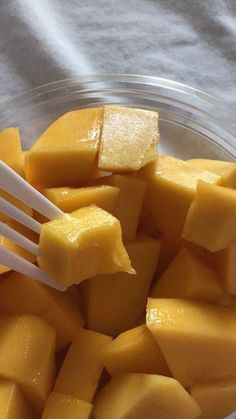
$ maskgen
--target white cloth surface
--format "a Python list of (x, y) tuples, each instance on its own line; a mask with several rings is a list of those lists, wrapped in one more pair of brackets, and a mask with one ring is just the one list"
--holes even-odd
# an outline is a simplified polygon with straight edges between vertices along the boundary
[(79, 75), (114, 73), (127, 73), (149, 75), (162, 77), (185, 83), (214, 95), (236, 108), (236, 45), (236, 0), (68, 0), (0, 0), (0, 101), (45, 83)]

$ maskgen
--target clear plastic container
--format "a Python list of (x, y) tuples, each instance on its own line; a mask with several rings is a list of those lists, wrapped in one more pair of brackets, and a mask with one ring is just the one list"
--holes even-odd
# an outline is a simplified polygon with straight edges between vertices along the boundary
[(161, 138), (160, 152), (171, 154), (184, 159), (193, 158), (207, 158), (227, 160), (236, 160), (236, 111), (228, 107), (218, 100), (202, 92), (182, 84), (164, 79), (150, 77), (130, 75), (104, 75), (98, 76), (80, 77), (43, 85), (4, 103), (0, 104), (0, 129), (10, 126), (16, 126), (20, 127), (24, 148), (27, 149), (31, 145), (49, 124), (59, 116), (73, 109), (98, 106), (109, 103), (155, 110), (159, 111)]

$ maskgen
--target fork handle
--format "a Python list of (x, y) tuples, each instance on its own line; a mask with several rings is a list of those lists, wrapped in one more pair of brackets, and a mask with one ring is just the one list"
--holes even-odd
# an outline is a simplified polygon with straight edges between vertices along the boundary
[(64, 213), (34, 188), (26, 181), (8, 166), (2, 161), (0, 161), (0, 188), (9, 193), (30, 207), (31, 207), (49, 219), (51, 219)]
[(18, 272), (42, 283), (58, 290), (59, 291), (66, 291), (66, 288), (52, 279), (47, 273), (28, 261), (0, 245), (0, 263)]

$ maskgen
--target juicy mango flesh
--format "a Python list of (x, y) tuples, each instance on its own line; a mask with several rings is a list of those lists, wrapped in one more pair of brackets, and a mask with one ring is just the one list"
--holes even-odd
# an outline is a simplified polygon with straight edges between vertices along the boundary
[(140, 176), (147, 181), (147, 190), (144, 202), (143, 216), (149, 216), (163, 235), (173, 241), (181, 237), (186, 217), (190, 206), (196, 194), (197, 184), (199, 180), (214, 184), (219, 181), (219, 176), (203, 169), (198, 168), (188, 163), (169, 156), (160, 156), (157, 161), (147, 166), (141, 171)]
[[(169, 156), (158, 156), (156, 147), (159, 140), (158, 113), (115, 106), (102, 107), (72, 111), (61, 117), (48, 128), (30, 150), (22, 153), (18, 129), (12, 128), (0, 132), (0, 158), (37, 188), (66, 214), (50, 222), (1, 190), (1, 195), (43, 224), (40, 240), (41, 252), (39, 263), (68, 288), (63, 294), (16, 272), (7, 273), (8, 267), (0, 266), (0, 312), (0, 416), (4, 419), (92, 419), (172, 419), (210, 418), (219, 419), (235, 410), (236, 289), (235, 242), (235, 163), (200, 159), (185, 161)], [(39, 239), (1, 213), (0, 219), (37, 243)], [(35, 263), (35, 257), (2, 237), (0, 243)]]
[(5, 380), (0, 380), (0, 417), (3, 419), (34, 419), (33, 411), (32, 411), (31, 407), (25, 398), (21, 390), (17, 384), (13, 382)]
[(70, 396), (55, 392), (52, 392), (49, 397), (46, 404), (45, 408), (43, 412), (42, 419), (90, 419), (92, 411), (92, 405), (89, 403)]
[[(65, 286), (79, 283), (98, 274), (107, 273), (113, 273), (121, 271), (127, 272), (131, 274), (135, 272), (131, 265), (129, 257), (122, 241), (122, 233), (119, 221), (109, 213), (94, 205), (87, 207), (83, 207), (72, 213), (71, 215), (67, 214), (60, 216), (42, 225), (39, 245), (41, 254), (38, 258), (39, 266), (50, 274)], [(89, 259), (92, 263), (88, 264)]]
[(159, 139), (158, 116), (156, 112), (147, 111), (139, 109), (129, 109), (117, 106), (106, 106), (104, 110), (103, 127), (102, 131), (100, 149), (98, 166), (102, 170), (118, 172), (136, 171), (151, 161), (155, 160), (157, 156), (157, 150), (156, 146)]
[(165, 419), (169, 418), (182, 419), (194, 419), (199, 417), (201, 411), (197, 404), (187, 391), (175, 380), (172, 378), (156, 375), (142, 374), (122, 374), (113, 377), (109, 383), (105, 386), (96, 399), (94, 413), (96, 419), (134, 419), (132, 418), (141, 419), (147, 418), (152, 419)]
[(231, 378), (235, 376), (236, 372), (236, 360), (235, 356), (236, 344), (236, 311), (235, 307), (221, 307), (206, 303), (191, 300), (177, 299), (173, 299), (149, 298), (147, 306), (147, 324), (165, 357), (168, 365), (173, 375), (183, 386), (188, 387), (196, 383), (207, 381), (212, 379)]
[(211, 381), (207, 383), (196, 384), (195, 386), (191, 387), (191, 394), (200, 407), (202, 414), (201, 419), (208, 419), (223, 418), (229, 415), (236, 410), (236, 380), (234, 379), (229, 380), (225, 379), (218, 381)]

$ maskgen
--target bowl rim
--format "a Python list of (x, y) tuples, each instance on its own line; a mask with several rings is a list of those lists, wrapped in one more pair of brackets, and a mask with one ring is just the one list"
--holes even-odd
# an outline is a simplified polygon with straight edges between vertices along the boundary
[[(14, 97), (8, 99), (0, 103), (0, 124), (3, 128), (12, 124), (18, 125), (20, 120), (26, 114), (28, 110), (36, 109), (46, 105), (52, 106), (62, 99), (67, 101), (69, 97), (78, 97), (82, 101), (91, 98), (115, 97), (134, 98), (151, 102), (150, 109), (152, 109), (152, 101), (158, 108), (158, 103), (163, 105), (164, 113), (170, 106), (170, 114), (165, 113), (170, 120), (171, 124), (182, 125), (208, 138), (235, 161), (236, 157), (236, 109), (226, 104), (222, 101), (209, 94), (185, 84), (175, 81), (163, 78), (144, 75), (126, 74), (96, 74), (94, 75), (84, 75), (47, 83), (24, 92)], [(96, 98), (92, 105), (97, 106), (98, 102)], [(111, 103), (121, 103), (115, 101)]]
[(117, 73), (117, 74), (110, 73), (106, 74), (95, 74), (86, 76), (80, 75), (75, 77), (62, 79), (43, 84), (25, 91), (7, 99), (0, 101), (0, 112), (3, 107), (10, 106), (15, 103), (39, 95), (61, 89), (62, 88), (72, 86), (79, 83), (106, 82), (130, 82), (156, 86), (157, 87), (162, 87), (178, 91), (178, 92), (193, 96), (205, 101), (212, 105), (212, 104), (223, 110), (230, 115), (236, 117), (236, 109), (227, 104), (220, 99), (199, 89), (197, 89), (186, 84), (169, 79), (153, 76), (134, 74)]

